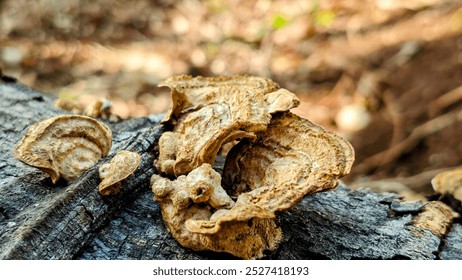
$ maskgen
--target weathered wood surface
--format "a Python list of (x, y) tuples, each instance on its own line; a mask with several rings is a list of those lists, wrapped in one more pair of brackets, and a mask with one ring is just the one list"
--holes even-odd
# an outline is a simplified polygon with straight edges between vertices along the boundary
[[(0, 259), (220, 259), (234, 258), (229, 255), (210, 252), (195, 252), (182, 247), (169, 234), (161, 218), (159, 205), (153, 201), (148, 179), (155, 171), (152, 163), (157, 154), (156, 143), (165, 127), (158, 125), (159, 116), (155, 116), (107, 124), (113, 129), (113, 147), (109, 156), (80, 176), (78, 180), (69, 184), (63, 183), (53, 186), (47, 175), (23, 164), (14, 158), (11, 152), (14, 146), (24, 134), (29, 125), (49, 117), (67, 113), (53, 107), (51, 97), (17, 84), (0, 82)], [(423, 210), (423, 202), (401, 202), (397, 194), (379, 194), (364, 190), (352, 191), (342, 185), (334, 190), (307, 197), (291, 211), (279, 214), (278, 221), (284, 232), (284, 240), (278, 249), (267, 254), (268, 259), (462, 259), (462, 232), (460, 224), (450, 225), (442, 235), (414, 223)], [(128, 149), (142, 153), (142, 161), (136, 173), (127, 180), (121, 193), (113, 197), (101, 197), (96, 190), (99, 182), (97, 168), (120, 149)]]

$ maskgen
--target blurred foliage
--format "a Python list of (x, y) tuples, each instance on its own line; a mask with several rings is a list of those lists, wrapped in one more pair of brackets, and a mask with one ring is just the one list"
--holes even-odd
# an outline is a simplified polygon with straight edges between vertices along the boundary
[(272, 27), (277, 30), (287, 25), (288, 24), (288, 20), (283, 16), (284, 15), (278, 14), (274, 16), (272, 22)]
[(318, 25), (323, 27), (327, 27), (333, 23), (335, 19), (335, 13), (331, 10), (319, 10), (314, 13), (314, 19), (313, 21), (315, 25)]
[(320, 6), (318, 1), (314, 2), (310, 10), (310, 16), (314, 25), (320, 26), (323, 27), (327, 27), (331, 25), (334, 21), (336, 17), (335, 12), (331, 9), (322, 9)]

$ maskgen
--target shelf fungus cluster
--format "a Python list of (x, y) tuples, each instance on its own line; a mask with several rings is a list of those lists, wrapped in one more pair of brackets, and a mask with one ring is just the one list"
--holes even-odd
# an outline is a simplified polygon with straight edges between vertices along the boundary
[(14, 152), (14, 156), (26, 164), (40, 169), (49, 174), (53, 183), (55, 183), (61, 178), (67, 181), (71, 181), (75, 179), (83, 172), (94, 165), (103, 157), (107, 155), (111, 148), (112, 144), (112, 133), (109, 127), (102, 123), (90, 117), (75, 115), (63, 115), (44, 120), (31, 126), (15, 148)]
[(213, 163), (219, 150), (222, 145), (237, 139), (249, 138), (255, 140), (257, 132), (265, 130), (271, 119), (271, 113), (288, 110), (296, 106), (300, 103), (294, 94), (284, 89), (278, 89), (278, 85), (268, 79), (242, 76), (223, 78), (191, 78), (183, 75), (166, 80), (161, 86), (169, 86), (172, 91), (173, 106), (162, 121), (174, 123), (174, 130), (163, 134), (160, 140), (160, 154), (156, 166), (158, 170), (164, 173), (177, 176), (186, 174), (204, 163)]
[[(245, 259), (261, 258), (266, 250), (275, 250), (282, 239), (282, 233), (275, 220), (276, 212), (291, 209), (306, 195), (334, 188), (341, 177), (349, 173), (354, 159), (354, 150), (346, 140), (288, 111), (299, 104), (297, 97), (289, 91), (279, 88), (277, 84), (266, 78), (243, 76), (212, 78), (177, 76), (167, 80), (161, 85), (171, 87), (173, 106), (162, 121), (172, 124), (172, 131), (163, 133), (159, 141), (159, 157), (154, 164), (162, 175), (152, 175), (151, 182), (154, 199), (160, 203), (163, 217), (170, 231), (180, 244), (194, 250), (209, 250), (229, 253)], [(222, 175), (212, 168), (220, 148), (227, 143), (235, 144), (227, 154)]]
[[(112, 146), (112, 132), (110, 128), (92, 117), (77, 115), (63, 115), (44, 120), (31, 126), (15, 148), (13, 152), (16, 158), (29, 165), (37, 168), (49, 174), (54, 185), (61, 178), (67, 181), (73, 181), (86, 170), (92, 167), (103, 157), (107, 156)], [(101, 165), (99, 169), (100, 183), (97, 189), (101, 195), (114, 195), (120, 192), (122, 185), (122, 181), (132, 174), (140, 164), (141, 156), (134, 152), (123, 150), (117, 153), (109, 162)]]
[(106, 120), (112, 121), (116, 121), (120, 120), (120, 117), (116, 115), (112, 112), (112, 103), (108, 100), (104, 98), (99, 99), (94, 101), (86, 106), (84, 106), (75, 100), (62, 98), (57, 98), (54, 103), (55, 107), (63, 110), (71, 112), (74, 114), (82, 115), (94, 118), (100, 118)]

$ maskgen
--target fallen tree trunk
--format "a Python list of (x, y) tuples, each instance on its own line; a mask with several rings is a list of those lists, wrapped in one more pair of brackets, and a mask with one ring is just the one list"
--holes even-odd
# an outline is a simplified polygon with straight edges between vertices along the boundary
[[(52, 185), (50, 178), (40, 171), (25, 165), (13, 157), (12, 150), (30, 125), (46, 118), (68, 113), (55, 108), (51, 97), (7, 80), (0, 84), (0, 259), (214, 259), (233, 258), (227, 254), (208, 252), (196, 252), (182, 247), (172, 237), (164, 225), (158, 204), (153, 201), (153, 196), (149, 186), (149, 179), (156, 171), (152, 163), (157, 155), (157, 141), (165, 128), (159, 124), (159, 116), (134, 119), (108, 124), (113, 131), (113, 146), (109, 156), (80, 176), (75, 182)], [(279, 214), (277, 220), (284, 233), (284, 239), (276, 251), (266, 253), (268, 259), (462, 259), (462, 249), (459, 244), (462, 237), (461, 224), (453, 223), (452, 213), (447, 206), (439, 202), (401, 202), (399, 195), (387, 193), (378, 194), (365, 190), (352, 191), (342, 185), (334, 190), (305, 197), (302, 202), (289, 212)], [(101, 197), (96, 189), (99, 183), (98, 167), (109, 160), (116, 152), (123, 149), (128, 149), (142, 154), (142, 161), (135, 174), (126, 180), (121, 193), (112, 197)]]

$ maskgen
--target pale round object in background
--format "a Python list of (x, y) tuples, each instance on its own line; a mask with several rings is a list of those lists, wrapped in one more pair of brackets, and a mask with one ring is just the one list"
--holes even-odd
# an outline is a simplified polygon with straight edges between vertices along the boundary
[(24, 57), (24, 53), (23, 52), (20, 48), (14, 47), (4, 47), (1, 51), (0, 60), (1, 60), (6, 64), (10, 65), (11, 66), (19, 66), (22, 61)]
[(338, 127), (341, 130), (349, 132), (355, 132), (360, 130), (364, 128), (369, 124), (370, 120), (370, 115), (366, 108), (362, 106), (352, 104), (354, 105), (348, 105), (343, 107), (337, 114), (335, 120)]

